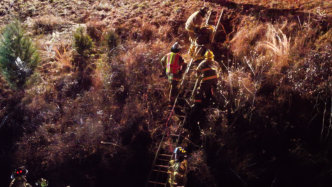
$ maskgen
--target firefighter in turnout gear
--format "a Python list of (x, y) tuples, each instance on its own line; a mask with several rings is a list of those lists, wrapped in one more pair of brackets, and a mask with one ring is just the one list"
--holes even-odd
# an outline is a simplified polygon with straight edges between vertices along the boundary
[(12, 181), (11, 182), (9, 186), (10, 187), (32, 187), (32, 185), (30, 185), (27, 181), (26, 176), (28, 172), (28, 170), (23, 166), (22, 166), (18, 168), (14, 170), (14, 171), (11, 176)]
[[(180, 51), (180, 47), (177, 41), (171, 48), (171, 52), (167, 54), (161, 59), (161, 63), (162, 65), (166, 70), (166, 74), (168, 78), (168, 80), (170, 84), (169, 103), (170, 107), (172, 107), (177, 96), (179, 92), (179, 88), (178, 87), (180, 82), (182, 78), (182, 75), (186, 68), (186, 65), (182, 57), (179, 53)], [(177, 114), (177, 110), (176, 108), (176, 112)]]
[(194, 53), (193, 57), (194, 61), (194, 68), (198, 66), (200, 62), (202, 62), (205, 58), (204, 56), (206, 52), (210, 47), (212, 34), (214, 30), (211, 26), (205, 26), (201, 28), (201, 32), (198, 34), (196, 42), (196, 45), (194, 49)]
[(201, 26), (203, 22), (203, 20), (206, 15), (208, 11), (208, 9), (207, 7), (203, 7), (198, 11), (194, 12), (187, 20), (185, 24), (185, 29), (188, 31), (189, 35), (189, 40), (191, 43), (191, 45), (189, 49), (189, 55), (191, 56), (193, 55), (195, 50), (197, 37), (198, 33), (200, 33)]
[(186, 150), (185, 150), (181, 147), (176, 147), (173, 153), (173, 158), (175, 158), (170, 161), (170, 166), (168, 172), (170, 176), (169, 177), (169, 183), (170, 187), (181, 186), (185, 186), (187, 167), (187, 159)]
[(211, 50), (207, 50), (205, 54), (205, 60), (200, 63), (197, 68), (196, 71), (198, 79), (198, 85), (200, 85), (198, 89), (193, 91), (197, 93), (195, 93), (195, 95), (194, 99), (195, 105), (205, 105), (212, 102), (216, 102), (215, 96), (217, 84), (218, 77), (218, 73), (217, 72), (219, 68), (218, 69), (218, 64), (214, 59), (214, 55), (212, 51)]
[(42, 187), (47, 187), (48, 185), (48, 181), (46, 179), (42, 178), (40, 178), (35, 184), (37, 185), (35, 186)]
[[(203, 138), (202, 135), (203, 129), (207, 128), (206, 127), (206, 116), (204, 108), (216, 102), (216, 96), (215, 96), (218, 79), (218, 71), (219, 67), (218, 63), (214, 59), (214, 53), (210, 50), (206, 50), (204, 57), (205, 59), (201, 62), (199, 64), (196, 69), (196, 75), (197, 79), (193, 91), (192, 89), (191, 101), (194, 101), (194, 104), (190, 106), (192, 108), (187, 121), (183, 128), (187, 128), (189, 132), (189, 138), (193, 143), (200, 146), (203, 142), (201, 138)], [(190, 145), (187, 150), (191, 150), (194, 148)]]

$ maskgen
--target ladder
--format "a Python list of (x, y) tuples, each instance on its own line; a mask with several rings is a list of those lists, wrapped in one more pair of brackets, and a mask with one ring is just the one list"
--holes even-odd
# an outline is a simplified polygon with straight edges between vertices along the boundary
[[(146, 185), (146, 187), (166, 187), (168, 184), (168, 180), (169, 176), (168, 172), (169, 164), (170, 161), (173, 157), (173, 150), (171, 149), (167, 149), (167, 146), (174, 148), (178, 145), (181, 134), (181, 129), (184, 124), (185, 124), (186, 120), (186, 115), (182, 122), (180, 122), (178, 130), (180, 130), (179, 134), (173, 134), (169, 135), (165, 130), (163, 133), (160, 143), (156, 152), (148, 178)], [(185, 71), (180, 84), (180, 88), (182, 88), (186, 84), (188, 84), (188, 81), (185, 81), (188, 74), (190, 75), (191, 73), (191, 67), (193, 63), (194, 59), (191, 59)], [(186, 90), (184, 90), (180, 89), (179, 93), (178, 94), (173, 105), (172, 110), (170, 117), (173, 113), (174, 109), (178, 102), (180, 94), (182, 91), (186, 92)], [(173, 138), (176, 137), (175, 139)]]
[[(177, 148), (181, 135), (181, 130), (179, 133), (173, 134), (167, 134), (165, 131), (157, 150), (147, 182), (146, 187), (164, 187), (169, 186), (168, 184), (169, 172), (168, 174), (169, 164), (170, 162), (173, 158), (173, 151), (176, 146)], [(185, 118), (179, 125), (179, 129), (181, 129), (184, 121), (185, 121)]]
[[(213, 43), (214, 39), (215, 36), (217, 31), (219, 28), (221, 19), (223, 15), (224, 9), (222, 9), (221, 12), (216, 11), (212, 10), (210, 10), (208, 16), (206, 20), (205, 26), (210, 25), (212, 25), (214, 28), (214, 32), (212, 36), (211, 43)], [(225, 30), (222, 25), (221, 25), (224, 32), (225, 32)], [(219, 14), (219, 18), (218, 16)]]
[[(161, 141), (156, 152), (148, 178), (146, 185), (146, 187), (168, 187), (168, 181), (169, 175), (168, 171), (169, 167), (169, 163), (173, 158), (173, 149), (177, 147), (179, 143), (181, 135), (181, 130), (183, 126), (186, 122), (187, 116), (185, 116), (183, 120), (179, 123), (178, 134), (168, 134), (164, 131)], [(190, 77), (194, 72), (192, 68), (193, 63), (194, 59), (191, 59), (190, 63), (189, 63), (181, 81), (179, 94), (177, 96), (173, 105), (172, 111), (173, 113), (174, 109), (178, 102), (180, 94), (180, 92), (184, 91), (184, 97), (192, 96), (190, 90), (195, 87), (196, 80), (191, 80)], [(208, 17), (206, 21), (206, 25), (214, 25), (217, 17), (217, 12), (211, 10)], [(215, 27), (215, 31), (213, 34), (213, 38), (219, 26), (220, 21), (223, 13), (223, 10), (221, 11), (217, 24), (213, 27)], [(183, 89), (183, 86), (189, 87), (189, 89)], [(185, 81), (188, 74), (189, 80)], [(170, 116), (173, 114), (171, 112)], [(171, 149), (167, 148), (170, 147)]]
[[(150, 172), (148, 176), (148, 181), (147, 179), (146, 187), (165, 187), (169, 186), (168, 181), (169, 177), (169, 173), (167, 172), (169, 168), (169, 163), (173, 158), (173, 150), (179, 145), (183, 126), (186, 122), (187, 118), (187, 115), (185, 115), (182, 121), (179, 122), (178, 127), (178, 133), (172, 134), (167, 133), (166, 130), (164, 132), (154, 158)], [(181, 82), (179, 86), (183, 88), (183, 86), (193, 87), (192, 84), (194, 81), (190, 80), (190, 74), (193, 74), (191, 67), (193, 63), (193, 58), (188, 65)], [(187, 94), (185, 89), (179, 91), (179, 93), (175, 100), (172, 111), (179, 100), (180, 92), (184, 91), (184, 96), (189, 95), (187, 91)], [(185, 78), (189, 75), (189, 80)], [(180, 186), (183, 187), (185, 186)]]
[(208, 14), (208, 16), (206, 20), (205, 26), (210, 25), (215, 25), (215, 24), (217, 17), (217, 13), (219, 12), (212, 10), (210, 10)]

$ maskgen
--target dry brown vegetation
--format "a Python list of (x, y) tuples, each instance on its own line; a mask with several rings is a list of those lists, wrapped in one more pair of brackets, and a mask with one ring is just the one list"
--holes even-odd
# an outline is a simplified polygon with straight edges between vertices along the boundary
[(52, 33), (53, 31), (61, 29), (63, 27), (68, 25), (69, 24), (64, 21), (63, 21), (61, 17), (57, 17), (52, 15), (47, 15), (40, 17), (34, 20), (34, 29), (37, 34), (44, 33)]
[[(331, 182), (331, 132), (332, 59), (330, 8), (329, 1), (224, 1), (161, 1), (139, 1), (135, 0), (115, 1), (67, 1), (63, 0), (45, 1), (30, 0), (26, 2), (15, 1), (11, 7), (0, 7), (0, 27), (9, 22), (11, 17), (16, 16), (24, 23), (39, 48), (42, 62), (30, 79), (25, 90), (21, 92), (10, 90), (4, 80), (0, 79), (0, 134), (5, 145), (0, 147), (0, 158), (9, 163), (0, 162), (0, 168), (6, 168), (0, 180), (3, 186), (8, 185), (9, 170), (23, 164), (29, 168), (29, 179), (34, 180), (40, 177), (48, 178), (53, 186), (143, 186), (156, 148), (168, 117), (167, 102), (167, 79), (160, 77), (162, 70), (159, 61), (175, 41), (179, 41), (185, 54), (189, 44), (184, 26), (187, 17), (204, 4), (218, 10), (225, 7), (225, 14), (222, 20), (223, 32), (216, 35), (216, 44), (212, 46), (217, 60), (223, 68), (218, 85), (218, 105), (205, 111), (206, 124), (203, 148), (192, 153), (189, 159), (189, 186), (272, 186), (325, 186)], [(87, 33), (93, 40), (94, 46), (90, 53), (83, 58), (76, 53), (73, 43), (73, 33), (79, 27), (86, 28)], [(113, 47), (107, 46), (106, 36), (108, 32), (118, 35), (119, 39)], [(109, 141), (112, 145), (102, 145), (100, 141)], [(188, 62), (188, 55), (183, 55)]]

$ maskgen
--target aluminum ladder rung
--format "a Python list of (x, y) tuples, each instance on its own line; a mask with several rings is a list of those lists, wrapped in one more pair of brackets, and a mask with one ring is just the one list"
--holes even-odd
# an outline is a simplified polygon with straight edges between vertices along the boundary
[(171, 160), (163, 159), (157, 159), (161, 161), (165, 161), (169, 162)]
[(173, 156), (170, 154), (159, 154), (159, 156), (169, 157)]
[(166, 186), (166, 183), (163, 183), (155, 181), (148, 181), (148, 183), (156, 184)]
[(168, 168), (170, 166), (166, 165), (155, 165), (155, 167)]
[(167, 171), (157, 170), (153, 170), (151, 171), (162, 173), (169, 173)]

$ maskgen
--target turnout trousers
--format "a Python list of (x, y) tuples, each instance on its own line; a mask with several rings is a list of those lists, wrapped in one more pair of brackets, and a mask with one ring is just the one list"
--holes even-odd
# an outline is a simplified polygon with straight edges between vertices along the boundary
[(171, 105), (171, 107), (174, 103), (177, 96), (179, 92), (179, 87), (180, 79), (172, 79), (170, 82), (169, 100), (169, 105)]
[(207, 80), (202, 82), (199, 89), (198, 89), (196, 94), (195, 97), (195, 103), (198, 104), (206, 104), (212, 101), (212, 102), (216, 102), (215, 94), (216, 92), (217, 79), (213, 79), (211, 80)]

